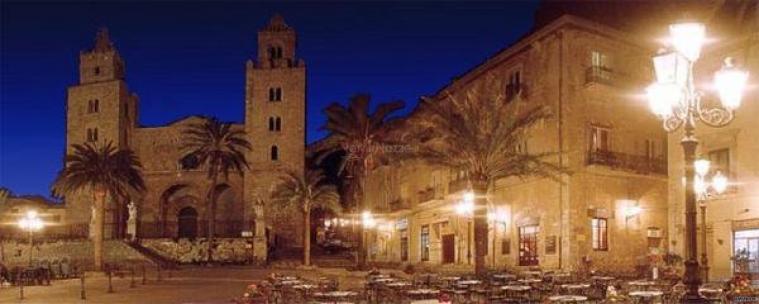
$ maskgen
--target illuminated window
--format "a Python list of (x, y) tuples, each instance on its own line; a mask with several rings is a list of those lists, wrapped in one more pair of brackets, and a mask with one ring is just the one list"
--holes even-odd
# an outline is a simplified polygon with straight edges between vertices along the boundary
[(711, 171), (714, 172), (720, 171), (724, 175), (730, 177), (730, 156), (729, 149), (720, 149), (718, 150), (711, 151), (707, 154), (710, 161)]
[(421, 244), (421, 261), (429, 261), (429, 253), (430, 249), (429, 236), (429, 225), (423, 225), (421, 228), (420, 242)]
[(610, 129), (597, 126), (591, 126), (591, 139), (590, 137), (591, 144), (591, 152), (606, 152), (610, 151)]

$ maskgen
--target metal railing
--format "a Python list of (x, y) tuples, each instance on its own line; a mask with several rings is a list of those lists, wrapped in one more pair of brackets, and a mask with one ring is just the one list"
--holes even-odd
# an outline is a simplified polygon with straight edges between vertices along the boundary
[(616, 170), (623, 170), (630, 171), (641, 174), (656, 174), (667, 175), (667, 162), (666, 158), (659, 157), (653, 158), (641, 155), (636, 155), (618, 152), (599, 150), (590, 151), (588, 157), (588, 165), (600, 165), (609, 167)]
[(451, 194), (467, 189), (468, 183), (467, 179), (463, 178), (458, 178), (460, 179), (451, 180), (449, 183), (449, 189), (448, 193)]

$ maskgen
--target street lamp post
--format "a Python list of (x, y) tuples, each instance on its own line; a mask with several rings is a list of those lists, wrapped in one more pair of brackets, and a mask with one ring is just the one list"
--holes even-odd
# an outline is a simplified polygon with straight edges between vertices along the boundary
[(467, 264), (471, 264), (471, 240), (472, 238), (470, 233), (471, 229), (471, 224), (473, 220), (474, 204), (474, 196), (473, 192), (466, 192), (464, 195), (463, 200), (457, 204), (456, 209), (457, 214), (468, 219), (467, 222)]
[(688, 288), (682, 302), (691, 303), (704, 301), (697, 291), (701, 283), (699, 272), (699, 264), (697, 259), (696, 226), (696, 194), (694, 190), (694, 169), (693, 165), (698, 141), (695, 136), (695, 128), (697, 120), (712, 127), (723, 127), (730, 123), (734, 116), (734, 111), (740, 104), (743, 90), (748, 79), (748, 73), (735, 68), (731, 59), (726, 59), (724, 67), (716, 73), (714, 78), (721, 105), (710, 107), (702, 103), (702, 93), (696, 90), (694, 83), (693, 67), (700, 55), (702, 45), (705, 40), (705, 28), (703, 24), (692, 22), (672, 24), (669, 29), (673, 51), (658, 54), (653, 60), (657, 81), (646, 90), (652, 111), (663, 119), (665, 131), (672, 132), (683, 126), (684, 136), (681, 141), (684, 152), (685, 174), (685, 241), (687, 254), (683, 282)]
[(694, 162), (694, 166), (696, 173), (694, 184), (694, 188), (700, 209), (701, 213), (701, 219), (702, 227), (701, 240), (703, 245), (703, 249), (701, 255), (701, 264), (703, 280), (708, 282), (708, 275), (709, 271), (707, 249), (707, 244), (706, 201), (712, 197), (724, 193), (728, 185), (727, 177), (718, 171), (712, 176), (710, 181), (707, 180), (709, 173), (710, 161), (703, 159), (699, 159)]
[(19, 228), (28, 232), (29, 242), (29, 266), (32, 267), (33, 253), (33, 233), (42, 229), (44, 225), (43, 221), (39, 218), (37, 212), (33, 210), (29, 210), (24, 217), (19, 220), (18, 224)]

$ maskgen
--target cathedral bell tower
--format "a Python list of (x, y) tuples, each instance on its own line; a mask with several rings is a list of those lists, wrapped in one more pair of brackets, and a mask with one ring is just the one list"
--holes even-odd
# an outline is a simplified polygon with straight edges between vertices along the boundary
[[(275, 15), (270, 19), (269, 23), (258, 32), (258, 52), (256, 61), (248, 60), (246, 65), (245, 128), (253, 147), (247, 157), (253, 171), (245, 176), (245, 188), (246, 218), (251, 225), (255, 222), (255, 233), (257, 237), (263, 236), (266, 227), (271, 229), (271, 236), (276, 235), (288, 246), (300, 246), (301, 232), (303, 228), (295, 218), (285, 221), (272, 219), (268, 210), (273, 207), (269, 203), (269, 194), (274, 183), (278, 181), (276, 170), (286, 168), (300, 171), (304, 170), (305, 147), (306, 71), (305, 63), (296, 57), (296, 34), (293, 28), (287, 25), (281, 15)], [(265, 256), (265, 252), (256, 252), (257, 257)], [(262, 213), (254, 212), (256, 203)]]
[[(111, 41), (107, 29), (101, 29), (96, 36), (94, 46), (79, 53), (79, 83), (68, 87), (66, 107), (66, 154), (73, 153), (73, 145), (86, 143), (97, 146), (103, 145), (109, 142), (121, 149), (130, 147), (131, 136), (136, 125), (138, 97), (129, 91), (125, 81), (125, 63)], [(86, 227), (90, 220), (91, 195), (83, 193), (79, 195), (70, 195), (66, 197), (67, 211), (67, 218), (71, 223)], [(110, 227), (118, 213), (113, 210), (106, 210), (106, 227)], [(106, 228), (105, 237), (116, 237), (119, 231)], [(105, 204), (111, 208), (115, 204)]]

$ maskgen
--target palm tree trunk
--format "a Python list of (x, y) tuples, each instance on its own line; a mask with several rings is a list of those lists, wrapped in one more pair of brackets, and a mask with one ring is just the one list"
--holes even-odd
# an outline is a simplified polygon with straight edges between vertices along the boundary
[(105, 210), (104, 206), (106, 193), (102, 190), (98, 189), (93, 189), (93, 196), (95, 207), (94, 231), (93, 236), (94, 257), (95, 271), (101, 271), (104, 269), (104, 222)]
[(216, 203), (215, 193), (217, 181), (218, 179), (217, 174), (212, 174), (211, 181), (211, 185), (208, 194), (207, 199), (208, 213), (208, 239), (207, 262), (211, 263), (213, 259), (212, 255), (213, 253), (213, 249), (215, 233), (215, 225)]
[(304, 266), (310, 266), (311, 260), (310, 249), (311, 251), (310, 232), (310, 208), (306, 208), (304, 211), (304, 236), (303, 234), (304, 240)]
[(475, 196), (474, 227), (475, 255), (475, 273), (480, 276), (486, 272), (485, 259), (487, 254), (488, 248), (487, 205), (487, 201), (486, 197), (488, 184), (486, 180), (482, 178), (476, 178), (472, 180), (472, 186)]
[[(357, 259), (357, 266), (360, 270), (366, 268), (366, 264), (367, 254), (365, 246), (366, 245), (364, 224), (360, 223), (358, 229)], [(364, 174), (365, 170), (361, 169), (358, 179), (356, 182), (357, 186), (355, 190), (355, 194), (354, 198), (356, 199), (357, 213), (363, 212), (366, 207), (364, 201), (364, 182), (365, 178)]]

